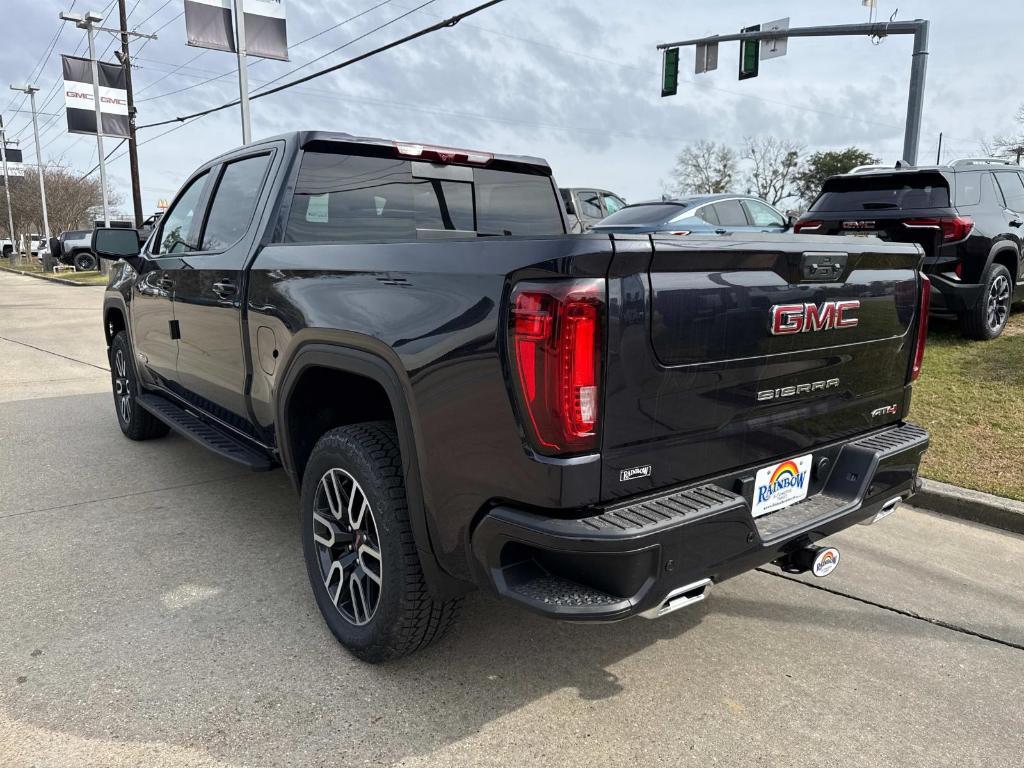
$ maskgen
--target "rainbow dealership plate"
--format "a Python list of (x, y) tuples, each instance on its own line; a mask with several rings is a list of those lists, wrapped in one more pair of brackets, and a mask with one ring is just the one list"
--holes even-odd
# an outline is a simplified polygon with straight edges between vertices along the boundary
[(793, 459), (789, 459), (761, 469), (756, 473), (752, 503), (752, 515), (756, 517), (776, 511), (804, 499), (807, 495), (810, 481), (810, 472), (812, 461), (812, 453)]

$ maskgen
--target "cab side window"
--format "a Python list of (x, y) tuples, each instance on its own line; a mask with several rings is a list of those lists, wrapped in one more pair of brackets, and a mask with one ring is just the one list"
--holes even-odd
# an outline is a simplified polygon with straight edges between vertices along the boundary
[(209, 171), (205, 171), (190, 182), (163, 219), (159, 237), (155, 243), (154, 254), (173, 254), (198, 250), (195, 216), (209, 175)]
[(263, 181), (270, 158), (268, 153), (228, 163), (225, 167), (213, 197), (203, 237), (202, 251), (216, 251), (223, 250), (237, 242), (249, 228), (262, 190)]
[(599, 192), (587, 190), (582, 190), (577, 193), (579, 204), (578, 214), (589, 219), (601, 219), (605, 217), (601, 207)]

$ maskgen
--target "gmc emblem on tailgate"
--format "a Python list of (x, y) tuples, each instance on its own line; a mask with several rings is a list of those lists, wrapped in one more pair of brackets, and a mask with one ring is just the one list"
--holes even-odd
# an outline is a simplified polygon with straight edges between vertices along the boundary
[(770, 330), (772, 335), (784, 335), (827, 330), (835, 328), (850, 328), (858, 325), (858, 319), (848, 314), (860, 307), (860, 300), (846, 300), (844, 301), (828, 301), (819, 305), (811, 303), (775, 305), (771, 307), (771, 317)]

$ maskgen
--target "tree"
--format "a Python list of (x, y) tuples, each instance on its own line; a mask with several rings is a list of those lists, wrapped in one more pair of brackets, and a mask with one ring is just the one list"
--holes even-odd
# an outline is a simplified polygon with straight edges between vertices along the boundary
[[(91, 177), (83, 178), (71, 169), (51, 166), (44, 169), (48, 217), (52, 236), (67, 230), (92, 226), (91, 210), (102, 205), (102, 194), (98, 179)], [(43, 220), (37, 170), (26, 166), (24, 178), (11, 178), (11, 205), (16, 231), (20, 234), (43, 233)], [(6, 196), (0, 193), (0, 230), (6, 233), (8, 222)], [(116, 195), (111, 195), (110, 205), (119, 203)]]
[(670, 192), (676, 195), (720, 193), (730, 191), (737, 169), (737, 159), (733, 149), (724, 144), (703, 140), (687, 146), (679, 153), (671, 175)]
[(743, 159), (750, 164), (745, 179), (748, 193), (756, 195), (773, 205), (777, 205), (783, 200), (796, 194), (793, 186), (798, 167), (799, 157), (803, 147), (796, 142), (769, 137), (744, 138)]
[(806, 160), (795, 176), (796, 193), (808, 206), (817, 197), (826, 179), (830, 176), (848, 172), (857, 166), (874, 164), (878, 162), (876, 158), (868, 152), (856, 147), (850, 147), (840, 151), (815, 152)]

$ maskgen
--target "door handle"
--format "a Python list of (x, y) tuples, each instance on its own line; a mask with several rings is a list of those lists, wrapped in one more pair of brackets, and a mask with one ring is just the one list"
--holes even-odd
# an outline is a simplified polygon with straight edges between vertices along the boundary
[(717, 235), (725, 234), (729, 231), (723, 228), (718, 228), (714, 230)]
[(236, 287), (232, 280), (223, 280), (215, 282), (212, 286), (212, 289), (216, 294), (222, 298), (227, 298), (234, 295), (236, 292)]

